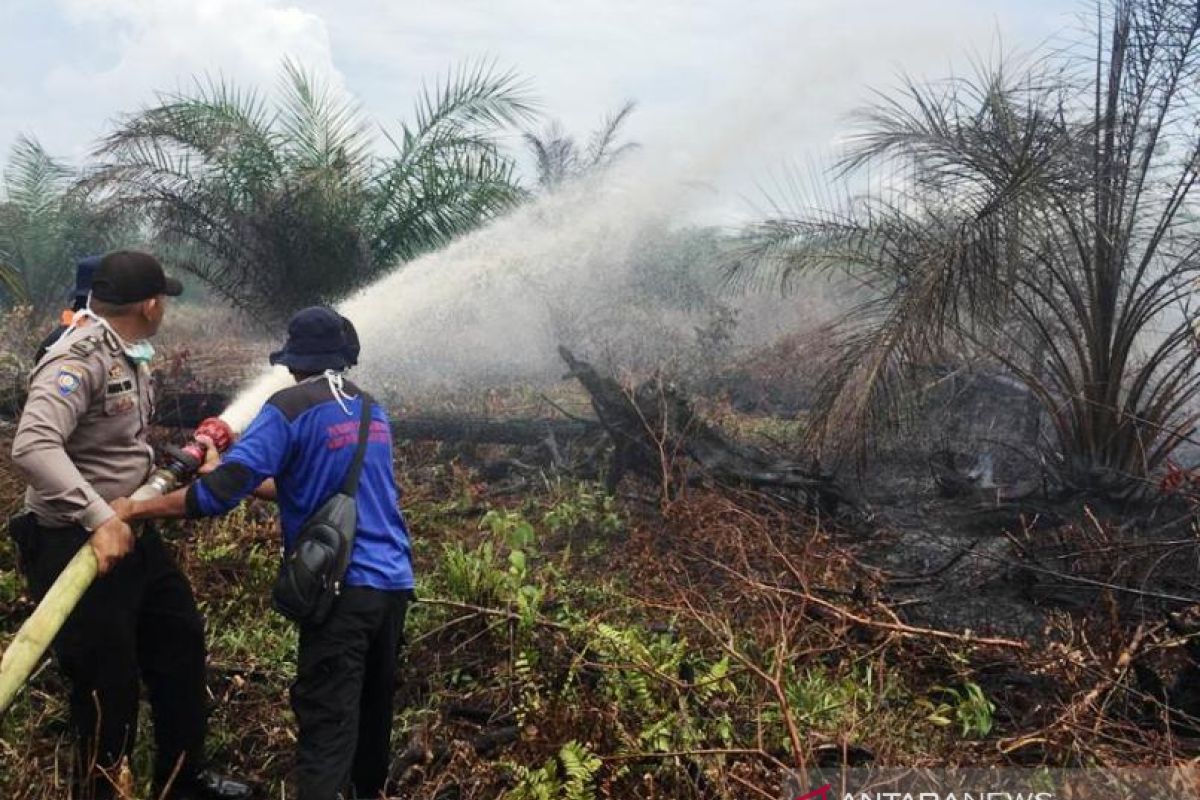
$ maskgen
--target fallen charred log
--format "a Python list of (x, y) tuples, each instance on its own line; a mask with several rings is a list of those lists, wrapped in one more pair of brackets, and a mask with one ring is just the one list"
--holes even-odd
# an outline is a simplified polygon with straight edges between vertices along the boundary
[[(562, 442), (600, 433), (602, 429), (599, 423), (588, 420), (547, 418), (525, 419), (494, 419), (464, 416), (423, 416), (398, 419), (392, 421), (393, 436), (399, 441), (459, 441), (479, 443), (532, 446), (544, 444), (551, 440)], [(220, 414), (229, 405), (230, 397), (220, 393), (186, 392), (167, 391), (162, 394), (156, 407), (155, 424), (167, 428), (195, 428), (206, 418)], [(19, 416), (24, 397), (16, 392), (9, 392), (0, 398), (0, 417), (14, 420)]]
[(597, 433), (601, 430), (599, 424), (591, 421), (547, 418), (498, 420), (485, 418), (436, 416), (432, 417), (408, 417), (392, 421), (393, 436), (398, 440), (423, 441), (466, 441), (489, 444), (536, 445), (545, 443), (552, 438), (558, 441), (575, 439)]
[(1192, 737), (1200, 737), (1200, 606), (1192, 606), (1177, 613), (1167, 615), (1166, 628), (1181, 641), (1181, 665), (1177, 659), (1174, 676), (1165, 682), (1143, 656), (1135, 659), (1132, 664), (1136, 685), (1144, 705), (1144, 720), (1151, 725), (1161, 725), (1165, 722), (1175, 734)]
[[(486, 444), (523, 445), (541, 445), (552, 439), (561, 442), (599, 433), (601, 429), (598, 423), (582, 420), (545, 418), (529, 419), (494, 419), (464, 416), (418, 416), (392, 419), (393, 437), (398, 441), (459, 441)], [(155, 422), (165, 427), (191, 428), (197, 425), (205, 418), (221, 412), (229, 403), (223, 395), (200, 395), (183, 393), (165, 395)]]
[[(426, 726), (420, 726), (410, 734), (406, 747), (393, 762), (390, 768), (390, 778), (393, 782), (400, 783), (404, 781), (410, 771), (423, 765), (429, 766), (443, 761), (450, 756), (453, 748), (453, 742), (433, 741), (432, 731)], [(479, 757), (484, 758), (488, 757), (496, 751), (519, 740), (521, 730), (518, 725), (509, 724), (502, 727), (484, 731), (461, 740)]]
[(727, 486), (765, 490), (781, 490), (785, 495), (801, 497), (811, 510), (836, 511), (839, 504), (852, 503), (846, 493), (817, 468), (775, 458), (760, 450), (733, 442), (696, 414), (690, 402), (676, 387), (659, 380), (649, 380), (632, 389), (626, 389), (611, 378), (601, 376), (589, 363), (576, 358), (567, 348), (558, 348), (571, 373), (589, 393), (595, 414), (614, 443), (615, 453), (607, 479), (608, 491), (614, 491), (622, 476), (629, 470), (665, 484), (665, 490), (706, 479)]
[[(699, 417), (686, 397), (673, 387), (656, 381), (646, 382), (629, 393), (613, 379), (601, 377), (589, 363), (576, 359), (566, 348), (559, 348), (572, 373), (589, 393), (598, 421), (574, 418), (502, 419), (454, 416), (403, 417), (392, 421), (393, 437), (398, 441), (436, 441), (546, 447), (557, 466), (560, 445), (607, 434), (615, 450), (606, 481), (611, 491), (628, 470), (678, 486), (705, 479), (729, 486), (758, 489), (801, 499), (813, 510), (835, 511), (839, 504), (851, 502), (845, 492), (817, 468), (775, 458), (762, 451), (733, 442)], [(193, 428), (228, 406), (229, 398), (222, 393), (166, 391), (160, 396), (154, 423), (165, 428)], [(0, 399), (0, 415), (14, 420), (19, 414), (23, 398), (12, 392)]]

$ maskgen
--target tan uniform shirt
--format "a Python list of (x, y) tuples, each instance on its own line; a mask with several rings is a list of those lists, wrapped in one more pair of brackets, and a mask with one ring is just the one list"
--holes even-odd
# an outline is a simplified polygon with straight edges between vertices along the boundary
[(13, 461), (29, 482), (24, 504), (44, 526), (55, 527), (79, 524), (91, 531), (114, 515), (108, 501), (131, 494), (144, 482), (153, 466), (154, 454), (146, 439), (154, 405), (149, 368), (129, 362), (117, 337), (100, 324), (92, 322), (68, 332), (55, 343), (31, 373), (29, 394), (13, 441)]

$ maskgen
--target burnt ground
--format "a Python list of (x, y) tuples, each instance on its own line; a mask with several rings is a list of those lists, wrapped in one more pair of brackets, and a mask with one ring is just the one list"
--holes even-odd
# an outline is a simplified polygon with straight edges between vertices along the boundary
[(1082, 494), (1047, 496), (1052, 482), (1040, 464), (1038, 421), (1024, 389), (1001, 376), (966, 374), (948, 378), (921, 408), (922, 424), (873, 453), (865, 469), (849, 478), (862, 494), (866, 518), (850, 526), (860, 540), (862, 561), (884, 573), (889, 593), (910, 620), (931, 626), (1001, 633), (1035, 640), (1057, 613), (1086, 613), (1105, 603), (1134, 620), (1158, 620), (1187, 604), (1155, 595), (1200, 600), (1200, 541), (1194, 528), (1195, 503), (1186, 496), (1152, 493), (1138, 502), (1122, 504)]
[[(653, 481), (628, 477), (610, 498), (594, 484), (607, 456), (601, 442), (560, 449), (567, 475), (554, 473), (548, 448), (407, 443), (397, 449), (397, 474), (405, 487), (424, 602), (411, 619), (409, 660), (399, 691), (396, 777), (400, 795), (429, 800), (551, 796), (695, 798), (775, 795), (781, 766), (843, 756), (893, 765), (1170, 764), (1200, 751), (1178, 709), (1187, 698), (1172, 683), (1200, 680), (1187, 655), (1194, 639), (1167, 624), (1166, 613), (1182, 606), (1150, 594), (1194, 595), (1197, 545), (1188, 498), (1165, 499), (1133, 510), (1080, 500), (1011, 499), (1037, 481), (1036, 463), (1025, 454), (1024, 398), (1009, 385), (969, 383), (925, 415), (930, 424), (876, 450), (862, 475), (842, 474), (861, 502), (830, 520), (750, 496), (702, 487), (665, 499)], [(293, 732), (284, 706), (295, 642), (265, 603), (277, 550), (271, 509), (255, 505), (228, 522), (182, 525), (175, 547), (206, 608), (210, 631), (214, 754), (279, 796), (285, 785)], [(62, 798), (62, 784), (46, 777), (61, 767), (64, 723), (60, 684), (52, 668), (44, 670), (0, 733), (0, 788), (17, 800)], [(586, 397), (565, 386), (445, 402), (438, 410), (507, 416), (587, 412)], [(793, 451), (803, 413), (725, 408), (725, 425), (785, 454)], [(0, 541), (0, 636), (8, 637), (31, 608)], [(599, 760), (582, 787), (563, 783), (564, 748), (573, 743)], [(0, 498), (7, 511), (17, 502), (21, 483), (0, 457)], [(773, 653), (787, 653), (777, 688), (760, 679)], [(992, 488), (980, 473), (984, 453), (992, 453)], [(789, 742), (788, 719), (804, 720), (803, 735)]]

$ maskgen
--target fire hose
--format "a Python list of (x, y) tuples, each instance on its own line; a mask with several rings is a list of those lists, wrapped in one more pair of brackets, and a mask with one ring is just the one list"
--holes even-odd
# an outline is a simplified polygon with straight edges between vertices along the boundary
[[(0, 715), (7, 709), (42, 658), (65, 621), (98, 574), (98, 562), (90, 544), (85, 544), (65, 567), (32, 614), (21, 627), (0, 660)], [(230, 425), (218, 418), (209, 418), (197, 427), (190, 442), (179, 448), (166, 448), (166, 460), (132, 496), (136, 501), (166, 494), (195, 475), (203, 462), (206, 448), (195, 437), (206, 436), (219, 452), (223, 452), (234, 438)]]

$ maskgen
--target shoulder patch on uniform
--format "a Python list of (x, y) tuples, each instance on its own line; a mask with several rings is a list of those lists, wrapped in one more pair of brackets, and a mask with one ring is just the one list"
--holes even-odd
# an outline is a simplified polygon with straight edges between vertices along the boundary
[(78, 390), (82, 385), (85, 374), (83, 370), (78, 367), (70, 365), (65, 365), (59, 368), (56, 379), (57, 390), (60, 396), (64, 397), (68, 396)]
[(89, 336), (73, 343), (70, 347), (70, 352), (75, 355), (82, 357), (88, 357), (97, 350), (99, 344), (97, 339), (93, 336)]

